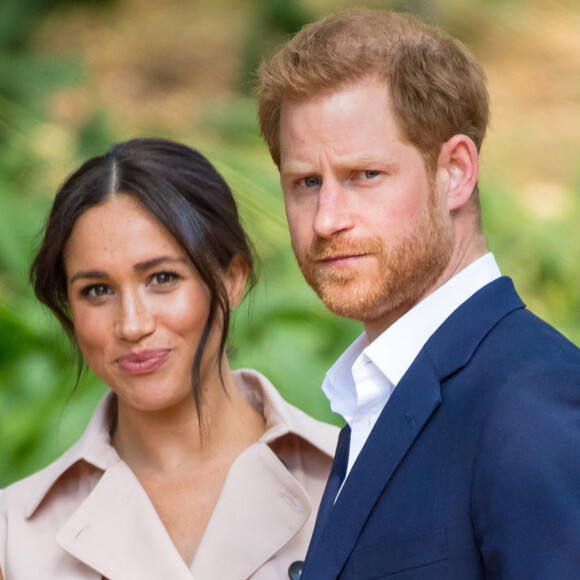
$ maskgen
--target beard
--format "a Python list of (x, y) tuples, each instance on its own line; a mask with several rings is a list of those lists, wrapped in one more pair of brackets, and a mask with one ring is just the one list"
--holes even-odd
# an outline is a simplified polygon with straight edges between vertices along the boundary
[[(438, 207), (435, 192), (431, 189), (426, 210), (410, 232), (387, 247), (381, 238), (375, 237), (358, 240), (315, 238), (312, 244), (302, 255), (294, 249), (298, 264), (304, 277), (330, 311), (340, 316), (366, 323), (371, 323), (400, 309), (409, 309), (423, 297), (439, 278), (450, 261), (454, 240), (452, 223), (446, 222)], [(350, 256), (363, 255), (362, 263), (343, 268), (333, 268), (323, 264), (321, 260), (335, 256)]]

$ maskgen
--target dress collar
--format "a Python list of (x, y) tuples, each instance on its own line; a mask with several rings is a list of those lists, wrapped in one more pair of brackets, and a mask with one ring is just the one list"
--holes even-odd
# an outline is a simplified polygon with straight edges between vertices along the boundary
[[(266, 420), (266, 430), (260, 441), (270, 444), (277, 439), (290, 434), (296, 435), (330, 457), (334, 455), (337, 437), (336, 427), (318, 421), (285, 402), (274, 386), (259, 372), (247, 369), (232, 372), (235, 384), (244, 397)], [(32, 516), (58, 480), (81, 460), (104, 472), (121, 459), (111, 443), (110, 433), (116, 406), (116, 397), (112, 391), (108, 391), (98, 404), (81, 438), (58, 459), (39, 473), (39, 483), (29, 497), (25, 512), (27, 519)]]

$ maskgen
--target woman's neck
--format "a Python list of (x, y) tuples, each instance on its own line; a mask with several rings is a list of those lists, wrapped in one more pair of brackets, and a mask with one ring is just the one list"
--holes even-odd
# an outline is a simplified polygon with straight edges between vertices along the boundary
[(153, 412), (136, 410), (118, 401), (117, 427), (113, 435), (113, 445), (123, 460), (136, 472), (178, 475), (208, 463), (231, 462), (244, 449), (259, 439), (265, 429), (264, 418), (249, 405), (236, 389), (231, 371), (228, 366), (223, 373), (225, 391), (217, 376), (211, 381), (204, 381), (203, 404), (203, 429), (200, 428), (195, 400), (193, 396), (168, 409)]

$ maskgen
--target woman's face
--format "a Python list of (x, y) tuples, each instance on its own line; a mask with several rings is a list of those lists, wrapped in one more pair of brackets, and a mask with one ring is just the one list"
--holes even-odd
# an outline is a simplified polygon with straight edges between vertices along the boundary
[[(118, 395), (119, 402), (143, 411), (163, 410), (191, 398), (191, 372), (193, 360), (209, 313), (209, 292), (181, 247), (165, 228), (134, 198), (121, 194), (89, 209), (78, 218), (63, 252), (67, 279), (68, 295), (77, 340), (87, 365)], [(220, 332), (214, 332), (204, 354), (204, 361), (211, 361), (211, 366), (201, 368), (204, 375), (217, 377), (217, 351)], [(230, 289), (230, 281), (226, 279), (226, 286)]]

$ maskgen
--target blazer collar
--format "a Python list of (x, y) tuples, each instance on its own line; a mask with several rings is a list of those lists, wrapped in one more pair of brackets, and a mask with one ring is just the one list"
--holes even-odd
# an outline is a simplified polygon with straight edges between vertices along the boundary
[(303, 573), (304, 578), (320, 580), (333, 579), (338, 576), (353, 548), (368, 517), (402, 460), (442, 401), (441, 381), (467, 364), (479, 344), (496, 324), (513, 310), (524, 307), (516, 292), (510, 279), (503, 277), (485, 286), (454, 312), (432, 336), (395, 389), (352, 468), (323, 529), (313, 532), (318, 542), (310, 548)]
[(439, 380), (443, 380), (467, 364), (480, 343), (492, 329), (498, 323), (511, 312), (526, 307), (518, 295), (511, 279), (507, 277), (502, 277), (485, 286), (474, 295), (451, 315), (446, 321), (432, 336), (425, 346)]

